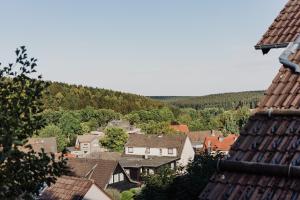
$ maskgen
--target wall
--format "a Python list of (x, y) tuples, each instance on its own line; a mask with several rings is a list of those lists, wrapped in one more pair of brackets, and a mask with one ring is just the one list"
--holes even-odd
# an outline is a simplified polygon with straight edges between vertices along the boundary
[(100, 189), (94, 184), (93, 184), (86, 194), (83, 199), (86, 200), (100, 200), (98, 199), (105, 200), (111, 200), (111, 199), (105, 192)]
[[(160, 150), (159, 150), (160, 148), (154, 148), (150, 148), (150, 154), (147, 155), (152, 156), (165, 156), (176, 157), (177, 155), (177, 149), (175, 148), (173, 148), (173, 154), (168, 154), (168, 148), (162, 148), (161, 147), (162, 151), (162, 155), (160, 155)], [(143, 155), (147, 154), (145, 153), (146, 151), (146, 147), (133, 147), (133, 153), (129, 153), (128, 151), (128, 147), (126, 147), (125, 150), (125, 154), (132, 155)]]
[(195, 152), (194, 152), (190, 139), (187, 137), (185, 141), (185, 143), (182, 151), (181, 158), (177, 163), (177, 166), (186, 166), (189, 162), (189, 161), (194, 159)]

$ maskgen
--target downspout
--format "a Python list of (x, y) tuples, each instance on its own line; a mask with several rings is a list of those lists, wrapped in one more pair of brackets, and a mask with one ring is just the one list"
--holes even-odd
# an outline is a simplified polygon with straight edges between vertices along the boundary
[(289, 60), (289, 56), (295, 53), (296, 53), (296, 51), (300, 49), (300, 36), (299, 34), (295, 41), (290, 43), (280, 56), (279, 59), (280, 63), (284, 65), (283, 66), (288, 68), (292, 70), (292, 71), (296, 73), (300, 73), (300, 66), (297, 64), (296, 64)]

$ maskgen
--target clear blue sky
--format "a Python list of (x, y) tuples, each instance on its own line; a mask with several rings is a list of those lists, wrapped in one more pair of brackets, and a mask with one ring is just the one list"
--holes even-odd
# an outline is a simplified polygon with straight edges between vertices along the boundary
[(224, 92), (266, 89), (279, 68), (278, 56), (282, 50), (271, 51), (267, 56), (263, 56), (260, 51), (255, 51), (253, 47), (285, 4), (287, 0), (184, 0), (109, 0), (105, 1), (95, 0), (84, 1), (80, 0), (55, 0), (41, 1), (29, 0), (23, 1), (11, 0), (2, 2), (0, 8), (1, 35), (0, 40), (0, 61), (4, 63), (14, 58), (14, 51), (17, 46), (26, 45), (30, 55), (37, 57), (39, 61), (38, 71), (42, 73), (44, 79), (92, 86), (146, 95), (201, 95)]

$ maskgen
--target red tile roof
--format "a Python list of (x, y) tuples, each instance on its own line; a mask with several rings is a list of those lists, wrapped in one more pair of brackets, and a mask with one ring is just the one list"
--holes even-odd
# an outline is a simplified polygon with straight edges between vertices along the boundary
[(178, 132), (184, 133), (188, 133), (189, 131), (189, 129), (187, 125), (181, 124), (179, 125), (170, 125), (170, 127), (174, 130)]
[(79, 200), (83, 199), (86, 194), (93, 184), (93, 181), (91, 180), (73, 177), (67, 176), (62, 176), (57, 179), (56, 183), (52, 185), (44, 190), (39, 198), (39, 199), (44, 200), (75, 200), (73, 199)]
[[(241, 132), (239, 137), (232, 147), (228, 155), (231, 155), (218, 163), (219, 171), (211, 178), (209, 183), (202, 192), (199, 199), (288, 199), (300, 199), (300, 176), (296, 176), (294, 172), (299, 169), (300, 163), (300, 75), (293, 72), (289, 69), (282, 67), (263, 97), (258, 106), (256, 113), (250, 117), (248, 122)], [(293, 41), (300, 31), (300, 0), (289, 0), (288, 4), (277, 18), (259, 43), (257, 47), (262, 48), (266, 45), (275, 45), (271, 48)], [(293, 62), (299, 64), (300, 58), (300, 50), (288, 58)], [(227, 167), (222, 166), (222, 163), (226, 163)]]
[[(258, 108), (263, 109), (269, 108), (286, 109), (299, 109), (300, 107), (300, 79), (299, 75), (295, 74), (289, 69), (282, 67), (281, 68), (278, 73), (273, 80), (272, 83), (267, 90), (263, 98), (260, 102), (258, 106)], [(296, 59), (300, 61), (300, 51), (295, 55), (294, 56), (294, 61)]]
[(204, 148), (206, 149), (211, 148), (212, 151), (229, 151), (229, 150), (231, 146), (236, 140), (239, 137), (233, 134), (231, 134), (226, 137), (220, 136), (207, 136), (205, 139), (204, 144)]
[(255, 47), (257, 49), (267, 49), (279, 47), (285, 47), (287, 46), (289, 42), (293, 42), (296, 38), (297, 36), (300, 32), (300, 1), (298, 0), (289, 0), (288, 2), (274, 21), (269, 28), (262, 38)]

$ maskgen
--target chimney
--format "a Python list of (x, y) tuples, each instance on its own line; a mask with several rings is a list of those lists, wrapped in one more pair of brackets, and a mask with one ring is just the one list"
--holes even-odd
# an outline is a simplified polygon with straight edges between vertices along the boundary
[(215, 131), (213, 130), (211, 130), (211, 136), (215, 136)]

